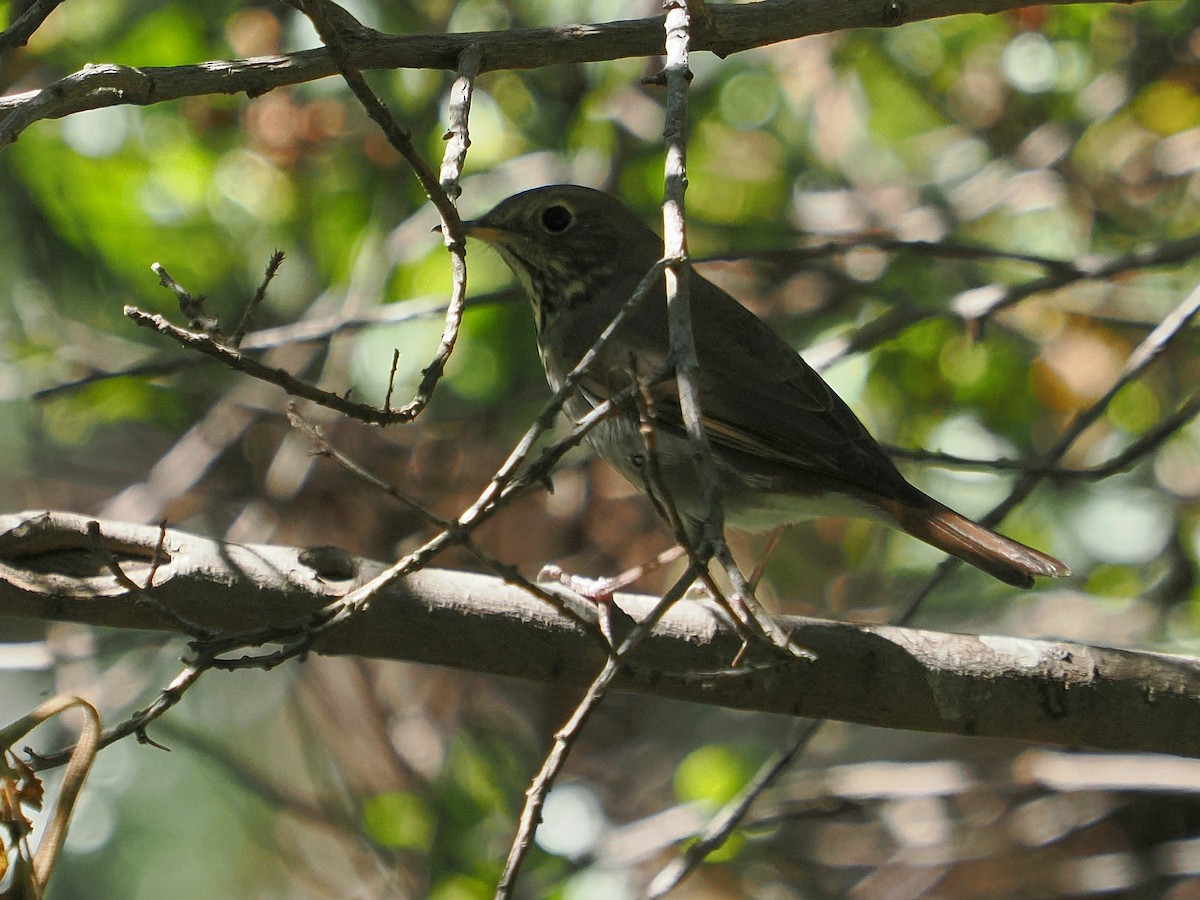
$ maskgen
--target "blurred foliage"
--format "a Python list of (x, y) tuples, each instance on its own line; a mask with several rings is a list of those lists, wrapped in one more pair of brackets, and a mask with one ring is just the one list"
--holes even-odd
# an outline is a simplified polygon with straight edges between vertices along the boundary
[[(1200, 5), (1169, 3), (1058, 6), (813, 37), (720, 59), (697, 53), (690, 102), (689, 244), (696, 256), (764, 253), (711, 271), (799, 348), (825, 348), (900, 309), (911, 317), (825, 372), (881, 439), (985, 459), (1033, 457), (1115, 380), (1130, 351), (1198, 282), (1197, 259), (1031, 296), (972, 335), (949, 309), (968, 290), (1036, 279), (1042, 267), (1010, 258), (862, 248), (803, 258), (776, 252), (864, 234), (967, 244), (1073, 261), (1143, 249), (1200, 231)], [(450, 269), (419, 186), (337, 78), (253, 97), (213, 95), (146, 107), (120, 106), (36, 124), (0, 156), (0, 471), (9, 508), (59, 508), (171, 524), (241, 541), (334, 545), (386, 560), (416, 544), (427, 526), (306, 453), (287, 429), (280, 393), (192, 359), (122, 317), (124, 303), (179, 317), (148, 267), (157, 260), (231, 328), (276, 247), (288, 256), (253, 324), (260, 329), (447, 296)], [(429, 896), (449, 900), (491, 896), (527, 780), (574, 699), (553, 689), (405, 666), (311, 659), (291, 675), (208, 676), (159, 729), (177, 754), (128, 745), (102, 753), (50, 895), (55, 898)], [(1197, 833), (1198, 806), (1178, 797), (1162, 817), (1145, 814), (1161, 795), (1039, 783), (1003, 748), (834, 725), (824, 730), (793, 779), (773, 791), (761, 820), (694, 878), (692, 896), (914, 896), (938, 883), (941, 897), (1165, 890), (1200, 873), (1195, 851), (1166, 852)], [(1191, 421), (1132, 471), (1098, 482), (1049, 480), (1005, 529), (1069, 561), (1080, 578), (1021, 596), (975, 572), (963, 572), (928, 605), (925, 622), (1199, 652), (1200, 425)], [(524, 897), (628, 897), (688, 833), (650, 815), (687, 820), (738, 788), (787, 731), (782, 721), (622, 697), (603, 707), (567, 772), (592, 805), (559, 801), (555, 820), (573, 845), (547, 834), (523, 876)], [(474, 215), (513, 191), (555, 180), (604, 186), (654, 219), (662, 188), (662, 92), (641, 83), (653, 59), (489, 73), (478, 79), (461, 209)], [(472, 308), (447, 378), (417, 425), (380, 432), (315, 413), (337, 445), (444, 516), (472, 501), (546, 395), (524, 302)], [(317, 44), (310, 26), (285, 5), (152, 3), (106, 0), (58, 9), (24, 49), (0, 59), (5, 92), (36, 89), (96, 61), (156, 67), (293, 51)], [(547, 560), (590, 575), (645, 561), (669, 540), (644, 503), (611, 472), (580, 452), (556, 475), (554, 494), (530, 495), (478, 534), (489, 550), (532, 574)], [(829, 520), (791, 529), (767, 567), (763, 594), (785, 610), (884, 620), (939, 557), (866, 523)], [(41, 692), (95, 687), (110, 722), (170, 678), (179, 647), (145, 638), (3, 623), (6, 638), (71, 642), (60, 665), (29, 678), (3, 674), (0, 721), (24, 711)], [(393, 349), (400, 349), (398, 400), (415, 385), (442, 328), (437, 318), (345, 332), (324, 343), (273, 348), (266, 359), (360, 400), (382, 401)], [(366, 25), (407, 34), (604, 21), (616, 12), (610, 3), (468, 0), (395, 4), (363, 0), (350, 8)], [(1194, 330), (1141, 380), (1127, 386), (1063, 461), (1074, 467), (1102, 464), (1168, 416), (1200, 383)], [(449, 74), (402, 70), (368, 75), (431, 161), (441, 157)], [(1000, 500), (1013, 475), (905, 465), (916, 481), (970, 515)], [(924, 789), (918, 765), (857, 793), (837, 780), (882, 757), (914, 762), (943, 756), (959, 768)], [(188, 366), (153, 378), (125, 377), (31, 401), (33, 391), (144, 363)], [(511, 279), (495, 256), (471, 246), (471, 294), (505, 290)], [(1104, 882), (1069, 867), (1091, 854), (1110, 854)], [(749, 559), (763, 541), (739, 536), (734, 550)], [(648, 2), (622, 6), (622, 17), (657, 13)], [(437, 564), (474, 566), (465, 554), (446, 554)]]

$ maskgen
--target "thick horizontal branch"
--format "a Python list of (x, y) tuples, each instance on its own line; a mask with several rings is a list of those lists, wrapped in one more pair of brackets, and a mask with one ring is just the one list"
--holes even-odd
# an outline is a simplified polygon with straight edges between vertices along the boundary
[[(12, 143), (27, 126), (41, 119), (58, 118), (88, 109), (124, 104), (147, 105), (199, 95), (245, 93), (255, 96), (280, 87), (336, 75), (339, 71), (325, 48), (285, 55), (167, 67), (140, 67), (112, 64), (90, 65), (42, 89), (0, 98), (0, 143), (0, 148)], [(462, 52), (477, 44), (483, 49), (479, 72), (660, 55), (663, 51), (663, 20), (659, 17), (594, 24), (453, 34), (385, 35), (366, 28), (344, 36), (352, 64), (361, 69), (428, 68), (455, 71)], [(722, 56), (803, 36), (852, 28), (880, 27), (967, 13), (995, 13), (1029, 5), (1023, 0), (761, 0), (748, 4), (713, 4), (707, 17), (697, 19), (690, 44), (693, 51), (707, 50)]]
[[(781, 620), (817, 658), (814, 662), (770, 657), (742, 672), (730, 671), (742, 639), (702, 603), (678, 604), (639, 648), (617, 685), (621, 690), (742, 709), (954, 734), (1005, 737), (1091, 747), (1200, 756), (1200, 664), (1189, 658), (1089, 646), (1071, 642), (966, 635), (795, 618)], [(329, 548), (305, 551), (279, 546), (225, 544), (168, 529), (153, 590), (147, 593), (123, 587), (88, 532), (88, 519), (67, 513), (0, 515), (0, 614), (177, 633), (187, 622), (212, 632), (229, 633), (302, 620), (382, 569), (379, 563), (357, 560)], [(579, 627), (523, 591), (484, 575), (429, 569), (411, 575), (315, 644), (318, 653), (407, 660), (584, 687), (603, 664), (603, 655)], [(101, 541), (131, 581), (143, 584), (160, 537), (157, 527), (101, 522)], [(618, 605), (635, 618), (647, 613), (657, 598), (621, 594)]]

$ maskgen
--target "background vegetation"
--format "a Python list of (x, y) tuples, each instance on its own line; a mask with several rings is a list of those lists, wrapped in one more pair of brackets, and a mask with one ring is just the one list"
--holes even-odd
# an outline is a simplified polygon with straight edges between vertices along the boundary
[[(1033, 460), (1118, 378), (1131, 350), (1195, 288), (1200, 270), (1191, 239), (1200, 231), (1200, 7), (1174, 0), (1130, 6), (1066, 5), (803, 38), (727, 57), (692, 56), (689, 242), (695, 256), (752, 255), (708, 270), (808, 355), (883, 441), (975, 458)], [(279, 391), (186, 355), (122, 317), (123, 303), (179, 317), (149, 267), (155, 260), (232, 324), (276, 247), (288, 256), (253, 324), (258, 329), (329, 319), (368, 320), (327, 340), (264, 350), (270, 362), (366, 401), (381, 403), (394, 347), (400, 349), (399, 398), (410, 394), (437, 341), (450, 270), (424, 192), (336, 77), (256, 96), (208, 96), (143, 107), (121, 105), (34, 124), (0, 154), (0, 486), (7, 511), (44, 507), (175, 526), (240, 542), (323, 545), (389, 561), (422, 541), (426, 523), (318, 458), (287, 424)], [(527, 782), (576, 697), (540, 686), (400, 664), (314, 658), (273, 671), (212, 675), (151, 733), (173, 753), (125, 742), (102, 752), (86, 791), (50, 896), (132, 898), (430, 896), (445, 900), (491, 896)], [(1067, 759), (1051, 751), (828, 724), (734, 840), (678, 896), (941, 896), (1197, 890), (1197, 769), (1144, 757)], [(924, 606), (921, 624), (1197, 653), (1200, 428), (1190, 419), (1126, 470), (1098, 480), (1058, 473), (1005, 523), (1004, 530), (1069, 562), (1077, 577), (1022, 595), (973, 571), (958, 571)], [(577, 746), (521, 885), (525, 896), (633, 897), (678, 840), (739, 787), (794, 727), (782, 719), (612, 696)], [(640, 83), (660, 61), (630, 59), (480, 75), (460, 210), (471, 216), (518, 189), (565, 180), (609, 188), (654, 220), (662, 189), (662, 90)], [(446, 379), (417, 423), (380, 430), (312, 410), (338, 448), (447, 518), (472, 501), (546, 397), (527, 308), (495, 254), (469, 247), (471, 305)], [(41, 87), (92, 62), (168, 66), (292, 51), (319, 43), (303, 15), (280, 4), (102, 2), (64, 4), (22, 49), (0, 55), (0, 82), (9, 93)], [(554, 493), (530, 494), (477, 533), (482, 545), (531, 576), (549, 561), (581, 574), (612, 574), (670, 545), (647, 503), (588, 453), (579, 451), (554, 477)], [(902, 608), (938, 560), (937, 553), (860, 521), (824, 520), (790, 530), (770, 560), (762, 595), (782, 611), (882, 622)], [(0, 619), (0, 722), (15, 718), (49, 692), (85, 691), (111, 720), (139, 706), (176, 671), (182, 644), (159, 637)], [(1070, 470), (1103, 465), (1194, 398), (1200, 375), (1194, 330), (1143, 377), (1127, 385), (1061, 461)], [(355, 4), (353, 13), (387, 33), (433, 33), (608, 20), (618, 12), (606, 2), (447, 1)], [(404, 69), (368, 75), (429, 160), (441, 158), (450, 73)], [(965, 513), (981, 514), (1005, 495), (1015, 473), (909, 464), (912, 479)], [(1067, 277), (972, 328), (979, 301), (1057, 270), (1017, 254), (1088, 264), (1140, 251), (1148, 260), (1100, 280)], [(852, 246), (816, 253), (777, 252), (866, 237), (935, 242), (939, 247)], [(752, 560), (763, 540), (734, 535), (735, 553)], [(70, 382), (145, 365), (153, 374)], [(625, 4), (620, 16), (656, 15), (655, 3)], [(467, 554), (446, 553), (437, 565), (478, 567)], [(398, 323), (372, 319), (433, 308)]]

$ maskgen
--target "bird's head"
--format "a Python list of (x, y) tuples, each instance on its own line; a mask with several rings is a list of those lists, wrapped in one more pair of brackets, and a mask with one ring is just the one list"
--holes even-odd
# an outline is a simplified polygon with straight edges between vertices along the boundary
[(521, 192), (506, 199), (481, 218), (465, 222), (466, 233), (495, 247), (524, 287), (540, 317), (594, 299), (601, 287), (635, 285), (662, 254), (662, 243), (658, 236), (616, 198), (597, 190), (574, 185), (552, 185)]

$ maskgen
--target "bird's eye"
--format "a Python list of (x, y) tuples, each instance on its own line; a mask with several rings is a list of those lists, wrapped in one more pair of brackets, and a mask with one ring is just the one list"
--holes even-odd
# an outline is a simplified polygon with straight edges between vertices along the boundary
[(548, 207), (542, 212), (541, 219), (542, 224), (547, 231), (554, 234), (562, 233), (572, 224), (573, 218), (571, 211), (563, 205), (556, 204)]

